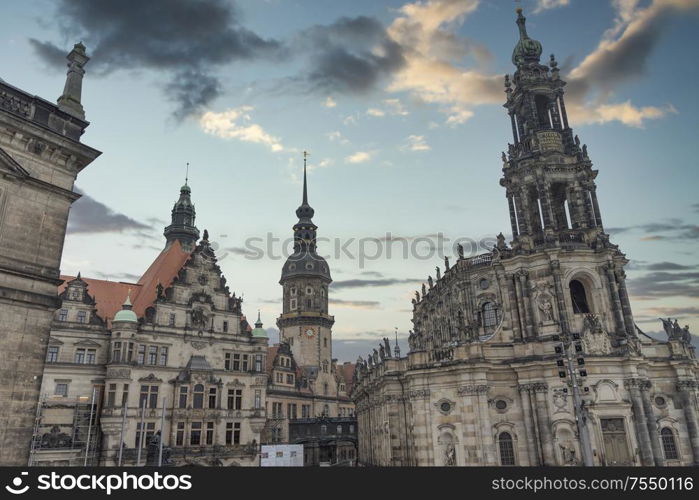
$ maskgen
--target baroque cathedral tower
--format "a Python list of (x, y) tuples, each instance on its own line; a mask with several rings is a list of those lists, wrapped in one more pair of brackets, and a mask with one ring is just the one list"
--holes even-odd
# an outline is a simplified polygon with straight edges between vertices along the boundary
[(320, 394), (331, 396), (336, 394), (335, 382), (332, 373), (332, 338), (331, 329), (335, 319), (328, 314), (328, 288), (332, 280), (327, 262), (317, 253), (316, 240), (317, 226), (311, 221), (315, 211), (308, 203), (306, 160), (304, 155), (303, 199), (296, 212), (299, 221), (293, 226), (294, 236), (294, 250), (283, 266), (280, 282), (283, 288), (283, 311), (277, 322), (280, 332), (280, 340), (289, 344), (296, 362), (316, 384), (315, 391)]
[(444, 271), (415, 294), (408, 356), (397, 358), (374, 353), (358, 361), (353, 392), (359, 427), (360, 461), (375, 465), (690, 465), (699, 463), (699, 421), (697, 403), (699, 368), (688, 328), (664, 320), (668, 340), (660, 341), (644, 334), (634, 323), (624, 269), (629, 261), (604, 231), (595, 182), (598, 171), (593, 169), (588, 152), (569, 126), (564, 99), (564, 84), (553, 54), (548, 65), (541, 64), (542, 45), (527, 34), (524, 15), (517, 9), (518, 38), (511, 59), (517, 71), (505, 77), (506, 107), (514, 138), (503, 158), (501, 185), (505, 188), (513, 237), (509, 247), (501, 233), (491, 252), (467, 258), (460, 247), (453, 266), (446, 257)]
[(166, 238), (166, 248), (172, 245), (175, 241), (179, 241), (185, 251), (189, 251), (193, 250), (199, 238), (199, 231), (195, 226), (195, 220), (196, 214), (195, 207), (191, 200), (191, 190), (186, 181), (180, 190), (180, 196), (173, 208), (171, 214), (171, 224), (165, 228), (164, 235)]

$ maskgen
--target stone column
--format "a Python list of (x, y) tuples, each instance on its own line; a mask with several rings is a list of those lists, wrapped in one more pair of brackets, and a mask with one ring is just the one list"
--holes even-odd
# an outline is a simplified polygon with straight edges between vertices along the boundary
[(564, 128), (569, 128), (566, 109), (565, 106), (563, 96), (564, 95), (560, 94), (558, 99)]
[(525, 439), (527, 444), (526, 446), (529, 458), (529, 465), (534, 466), (541, 465), (540, 457), (536, 450), (540, 449), (537, 445), (537, 434), (535, 425), (533, 419), (531, 401), (531, 384), (523, 384), (518, 386), (522, 408)]
[(642, 465), (647, 466), (652, 466), (655, 464), (651, 447), (651, 441), (647, 424), (647, 417), (642, 400), (641, 391), (641, 387), (647, 383), (646, 381), (636, 378), (625, 380), (625, 388), (629, 391), (631, 398), (632, 408), (634, 419), (634, 426), (639, 443)]
[(609, 287), (610, 297), (612, 305), (612, 309), (615, 320), (615, 330), (617, 335), (624, 336), (626, 332), (623, 315), (621, 309), (621, 302), (617, 287), (613, 266), (610, 262), (609, 264), (604, 267)]
[(620, 298), (623, 317), (627, 334), (632, 337), (636, 336), (634, 322), (628, 292), (625, 283), (626, 276), (623, 269), (617, 269), (615, 273), (618, 285), (619, 296)]
[(517, 273), (520, 283), (524, 305), (525, 326), (528, 338), (533, 338), (537, 335), (534, 330), (534, 316), (532, 312), (532, 307), (529, 290), (528, 272), (526, 270), (522, 270)]
[(601, 214), (597, 198), (596, 192), (596, 188), (597, 187), (593, 186), (590, 192), (592, 202), (594, 210), (595, 222), (597, 227), (603, 229)]
[(693, 456), (693, 465), (699, 466), (699, 425), (694, 405), (695, 392), (697, 388), (697, 380), (680, 380), (677, 384), (677, 389), (680, 395), (684, 412), (686, 424), (690, 440), (690, 443)]
[(553, 229), (554, 224), (553, 223), (554, 218), (552, 210), (551, 205), (549, 194), (550, 187), (547, 183), (543, 183), (543, 182), (537, 185), (538, 195), (540, 200), (543, 213), (544, 227), (546, 229)]
[(562, 333), (566, 335), (569, 331), (567, 313), (566, 305), (565, 305), (560, 266), (560, 262), (557, 260), (553, 260), (550, 264), (554, 280), (554, 287), (556, 295), (558, 314), (559, 312), (559, 319)]
[(511, 222), (511, 226), (513, 234), (513, 238), (518, 236), (518, 230), (516, 214), (515, 210), (514, 201), (512, 193), (508, 193), (507, 196), (509, 211)]
[(530, 335), (527, 329), (528, 324), (526, 314), (526, 309), (524, 304), (523, 293), (520, 277), (518, 272), (513, 275), (514, 279), (514, 283), (516, 296), (516, 300), (517, 308), (519, 316), (522, 335), (525, 338), (530, 338)]
[(481, 452), (483, 461), (482, 465), (487, 466), (497, 465), (495, 446), (492, 433), (492, 427), (489, 416), (488, 396), (489, 386), (485, 385), (468, 385), (459, 388), (457, 392), (459, 396), (466, 397), (476, 397), (475, 407), (477, 410), (478, 429), (481, 439), (480, 439), (482, 448)]
[(546, 383), (537, 383), (532, 385), (535, 393), (536, 403), (536, 410), (542, 451), (543, 453), (543, 465), (548, 466), (555, 466), (556, 462), (553, 447), (553, 439), (551, 431), (548, 404), (547, 400), (548, 386)]
[(514, 195), (519, 231), (519, 234), (530, 234), (529, 224), (526, 212), (526, 208), (523, 203), (521, 192), (516, 192)]
[(652, 406), (649, 392), (652, 385), (650, 381), (645, 381), (645, 383), (640, 386), (642, 401), (646, 417), (646, 426), (647, 426), (650, 439), (651, 449), (653, 456), (655, 466), (664, 466), (664, 454), (661, 445), (660, 437), (656, 420), (654, 414), (653, 406)]
[(510, 308), (509, 306), (512, 324), (512, 328), (514, 335), (519, 337), (522, 341), (526, 338), (521, 324), (517, 304), (517, 296), (514, 276), (509, 274), (505, 276), (505, 288), (507, 291), (509, 298)]

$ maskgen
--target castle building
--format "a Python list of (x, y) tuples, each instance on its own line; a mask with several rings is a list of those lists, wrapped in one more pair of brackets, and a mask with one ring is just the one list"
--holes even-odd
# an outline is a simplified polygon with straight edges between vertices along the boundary
[(44, 361), (53, 315), (59, 303), (55, 287), (60, 283), (59, 270), (69, 210), (73, 202), (81, 196), (73, 192), (73, 184), (79, 172), (99, 156), (100, 152), (82, 143), (80, 139), (88, 125), (81, 102), (82, 79), (88, 58), (83, 45), (79, 42), (68, 55), (68, 69), (64, 92), (55, 104), (12, 86), (0, 79), (0, 236), (0, 377), (3, 382), (0, 388), (0, 465), (27, 465), (33, 418), (39, 398)]
[[(309, 465), (355, 460), (356, 424), (354, 417), (354, 405), (349, 398), (353, 377), (354, 363), (339, 364), (332, 357), (332, 327), (335, 319), (328, 312), (328, 289), (332, 281), (328, 264), (316, 251), (316, 226), (312, 220), (314, 211), (308, 202), (306, 167), (304, 158), (303, 202), (296, 211), (298, 221), (294, 226), (294, 250), (283, 265), (280, 283), (283, 289), (282, 313), (277, 320), (280, 336), (280, 344), (269, 348), (268, 365), (267, 409), (269, 418), (264, 439), (265, 443), (304, 443), (305, 463)], [(296, 431), (290, 436), (290, 423)]]
[(509, 247), (501, 233), (492, 252), (465, 259), (462, 248), (452, 267), (445, 258), (443, 276), (439, 268), (413, 300), (413, 328), (409, 338), (410, 352), (404, 357), (392, 356), (384, 349), (358, 361), (352, 397), (358, 411), (360, 462), (376, 465), (657, 465), (699, 465), (699, 437), (697, 395), (699, 368), (688, 329), (666, 320), (667, 341), (659, 341), (645, 335), (635, 325), (623, 268), (629, 261), (605, 232), (595, 182), (598, 172), (592, 166), (588, 152), (570, 128), (566, 113), (563, 82), (553, 55), (548, 66), (540, 63), (542, 44), (528, 36), (523, 13), (518, 9), (519, 38), (511, 58), (516, 68), (513, 78), (505, 76), (506, 107), (512, 127), (513, 142), (503, 156), (502, 180), (509, 209), (513, 239)]
[(166, 246), (136, 283), (117, 282), (81, 277), (61, 276), (65, 283), (59, 287), (61, 305), (53, 313), (40, 401), (34, 425), (30, 465), (156, 465), (152, 444), (157, 442), (158, 462), (160, 439), (164, 448), (162, 463), (173, 465), (257, 465), (260, 434), (265, 424), (267, 334), (251, 328), (241, 311), (242, 299), (230, 291), (205, 230), (200, 240), (189, 186), (185, 183), (173, 208), (171, 224), (165, 229)]

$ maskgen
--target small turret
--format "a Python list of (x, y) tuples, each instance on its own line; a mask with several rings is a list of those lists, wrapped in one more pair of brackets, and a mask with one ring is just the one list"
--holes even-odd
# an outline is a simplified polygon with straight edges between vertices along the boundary
[(251, 333), (252, 337), (257, 338), (268, 338), (268, 335), (266, 331), (263, 327), (263, 322), (262, 324), (260, 316), (260, 312), (258, 309), (258, 317), (254, 328)]
[(82, 42), (78, 42), (67, 56), (68, 62), (68, 70), (65, 84), (63, 94), (58, 98), (57, 102), (59, 109), (82, 119), (86, 119), (83, 107), (81, 103), (82, 83), (83, 77), (85, 73), (84, 67), (90, 59), (86, 54), (85, 47)]
[(135, 313), (132, 308), (132, 305), (130, 297), (130, 289), (127, 295), (127, 297), (125, 301), (122, 306), (122, 309), (116, 313), (112, 322), (116, 322), (137, 323), (138, 319)]
[(199, 231), (195, 225), (196, 212), (195, 207), (191, 200), (191, 188), (189, 187), (186, 178), (185, 183), (181, 188), (179, 198), (173, 207), (171, 214), (171, 224), (165, 228), (164, 235), (166, 238), (166, 248), (176, 241), (180, 241), (182, 248), (186, 251), (191, 251), (196, 244), (199, 238)]

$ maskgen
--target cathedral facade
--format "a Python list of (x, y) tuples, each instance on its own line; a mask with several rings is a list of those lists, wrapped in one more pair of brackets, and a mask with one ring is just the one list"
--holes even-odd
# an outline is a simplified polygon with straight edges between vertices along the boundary
[(81, 142), (81, 137), (88, 125), (81, 102), (82, 81), (88, 59), (83, 44), (77, 44), (68, 55), (68, 71), (63, 94), (53, 103), (14, 87), (0, 79), (0, 231), (0, 376), (3, 381), (0, 391), (0, 465), (25, 465), (28, 459), (33, 417), (38, 402), (44, 361), (53, 315), (59, 304), (55, 287), (60, 283), (59, 269), (70, 206), (80, 195), (73, 192), (73, 184), (79, 172), (99, 156), (100, 152)]
[(699, 465), (699, 437), (697, 391), (699, 368), (687, 329), (666, 321), (667, 341), (660, 341), (647, 336), (635, 326), (624, 271), (628, 260), (605, 232), (595, 182), (598, 171), (593, 169), (587, 149), (569, 127), (564, 100), (564, 84), (553, 55), (548, 65), (540, 64), (542, 45), (527, 35), (524, 15), (518, 10), (519, 39), (513, 53), (514, 77), (505, 76), (506, 107), (512, 126), (513, 142), (503, 156), (501, 186), (505, 189), (513, 236), (510, 246), (501, 234), (491, 252), (466, 259), (461, 248), (453, 265), (445, 258), (443, 275), (439, 268), (413, 300), (413, 324), (407, 357), (392, 356), (387, 348), (358, 361), (352, 397), (357, 407), (360, 462), (386, 466), (461, 465)]

